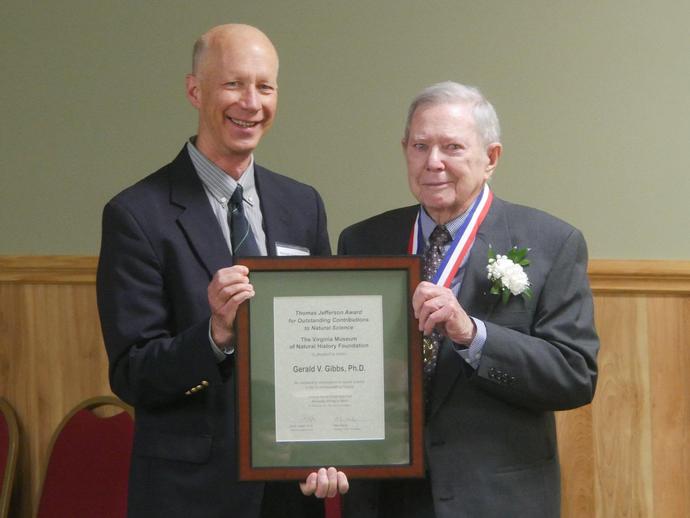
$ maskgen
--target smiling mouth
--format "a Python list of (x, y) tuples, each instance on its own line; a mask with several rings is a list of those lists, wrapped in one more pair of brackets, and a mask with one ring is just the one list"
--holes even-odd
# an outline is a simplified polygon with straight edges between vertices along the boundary
[(259, 122), (245, 121), (238, 119), (228, 117), (229, 120), (236, 125), (241, 127), (244, 128), (251, 128), (256, 126)]

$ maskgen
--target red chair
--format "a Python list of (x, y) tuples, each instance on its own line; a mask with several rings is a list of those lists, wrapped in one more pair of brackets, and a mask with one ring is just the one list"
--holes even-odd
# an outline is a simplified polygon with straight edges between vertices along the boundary
[[(37, 518), (72, 518), (76, 517), (121, 518), (126, 516), (128, 480), (133, 433), (132, 409), (113, 396), (91, 398), (76, 406), (62, 421), (52, 438), (49, 459), (42, 487)], [(100, 416), (108, 408), (117, 407), (120, 411), (114, 415)]]
[(0, 397), (0, 518), (5, 518), (8, 514), (11, 497), (17, 459), (18, 447), (18, 426), (15, 412), (6, 400)]

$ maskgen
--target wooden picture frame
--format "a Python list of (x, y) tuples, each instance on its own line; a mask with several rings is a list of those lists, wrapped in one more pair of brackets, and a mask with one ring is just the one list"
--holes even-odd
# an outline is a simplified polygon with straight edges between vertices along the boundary
[[(421, 278), (421, 260), (418, 256), (334, 257), (263, 257), (240, 258), (237, 262), (248, 267), (256, 295), (240, 307), (236, 321), (237, 338), (235, 352), (239, 478), (246, 481), (302, 479), (319, 467), (335, 466), (352, 478), (422, 477), (424, 473), (423, 446), (423, 427), (424, 417), (422, 339), (411, 305), (412, 295)], [(309, 307), (318, 308), (313, 311), (301, 310)]]

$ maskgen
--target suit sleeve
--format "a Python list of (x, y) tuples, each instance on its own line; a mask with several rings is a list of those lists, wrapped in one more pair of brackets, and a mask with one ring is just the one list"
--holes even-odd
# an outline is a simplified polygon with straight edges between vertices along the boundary
[(487, 391), (504, 400), (536, 410), (561, 410), (574, 408), (589, 403), (593, 398), (597, 377), (596, 355), (599, 348), (599, 341), (594, 326), (592, 297), (587, 276), (587, 252), (584, 240), (579, 231), (573, 229), (565, 241), (544, 281), (530, 329), (512, 329), (509, 322), (486, 322), (487, 338), (475, 380)]
[(315, 196), (316, 210), (317, 217), (316, 220), (316, 247), (315, 255), (324, 255), (326, 256), (331, 255), (331, 250), (327, 226), (327, 218), (323, 201), (318, 192), (312, 188)]
[(184, 329), (174, 329), (176, 320), (166, 292), (163, 269), (161, 263), (140, 224), (128, 210), (114, 201), (104, 208), (102, 241), (97, 276), (97, 298), (103, 334), (110, 365), (109, 373), (112, 390), (122, 399), (132, 405), (159, 406), (185, 397), (185, 392), (205, 379), (211, 384), (222, 382), (220, 372), (208, 340), (208, 317)]
[(339, 236), (337, 247), (337, 255), (347, 255), (347, 237), (345, 232), (341, 232)]

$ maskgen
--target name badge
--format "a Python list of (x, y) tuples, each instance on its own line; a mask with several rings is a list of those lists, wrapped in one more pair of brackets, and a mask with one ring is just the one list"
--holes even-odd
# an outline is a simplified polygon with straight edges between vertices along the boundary
[(309, 256), (310, 252), (308, 248), (303, 247), (295, 245), (278, 242), (276, 242), (276, 256)]

